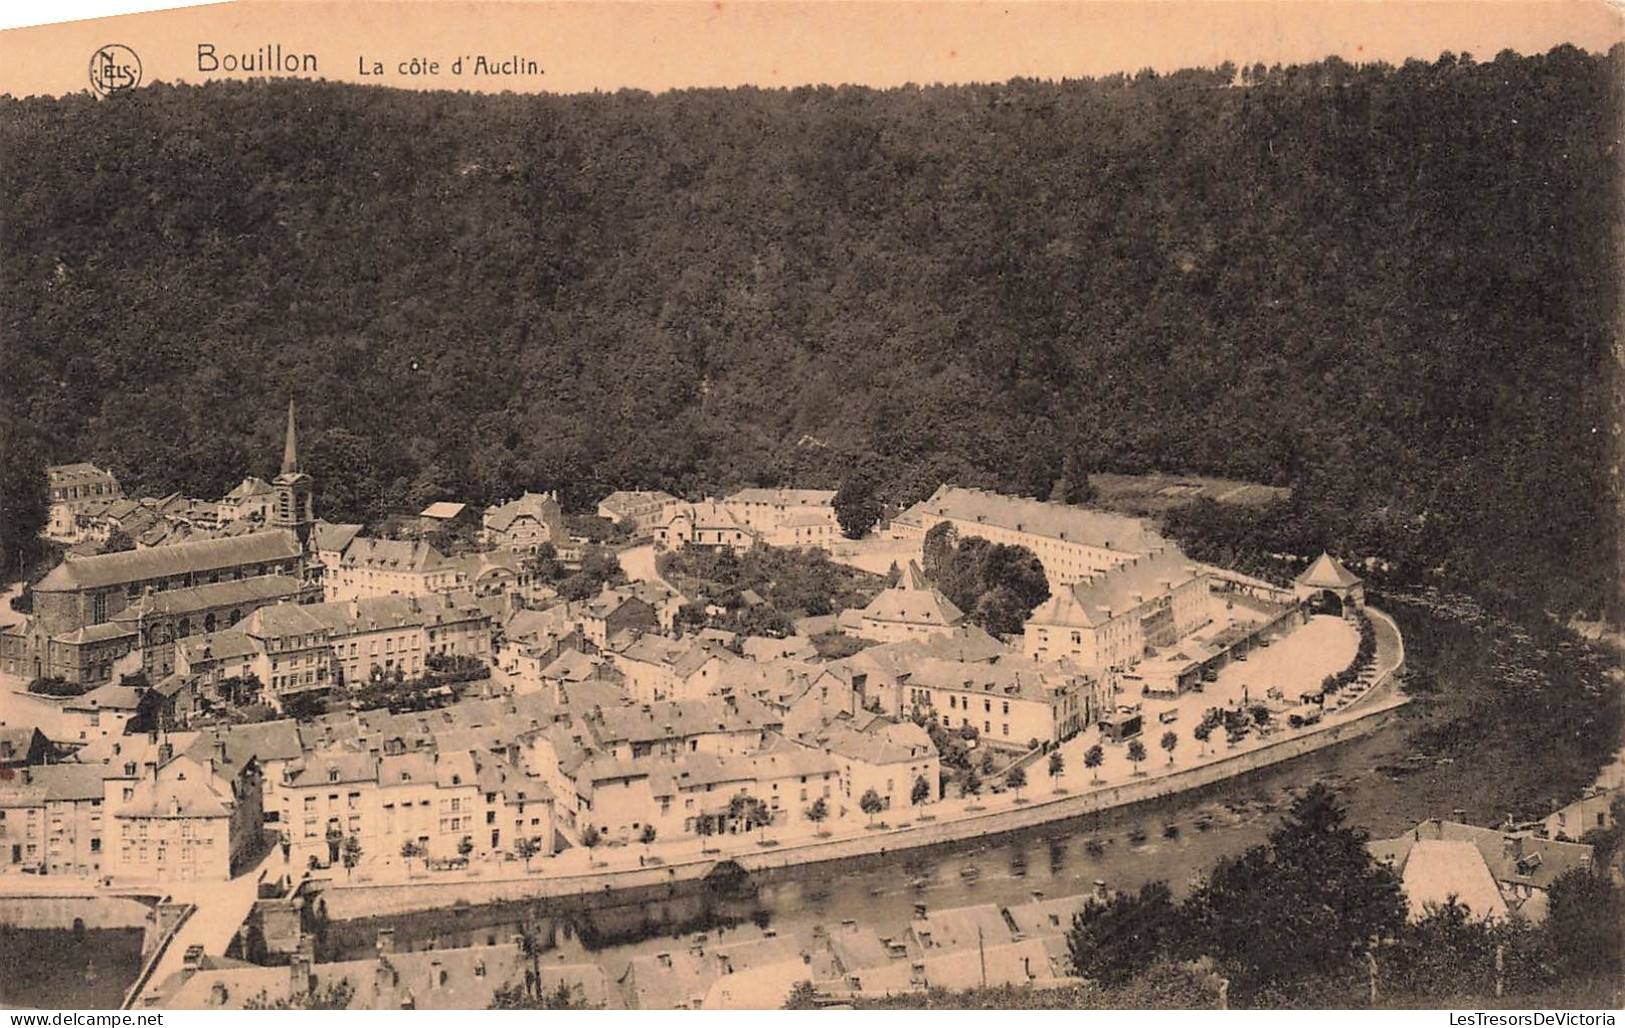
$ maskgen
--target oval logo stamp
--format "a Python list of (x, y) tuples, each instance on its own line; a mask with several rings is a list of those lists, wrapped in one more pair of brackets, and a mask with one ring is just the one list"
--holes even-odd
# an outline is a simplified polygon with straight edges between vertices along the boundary
[(89, 77), (92, 88), (100, 95), (105, 96), (132, 89), (140, 84), (142, 77), (142, 64), (137, 54), (130, 47), (120, 44), (106, 44), (92, 54), (89, 67)]

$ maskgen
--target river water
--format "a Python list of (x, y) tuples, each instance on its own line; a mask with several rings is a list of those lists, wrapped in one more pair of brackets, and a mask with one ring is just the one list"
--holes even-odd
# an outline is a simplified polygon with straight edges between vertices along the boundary
[(0, 925), (0, 1006), (72, 1009), (116, 1009), (141, 968), (141, 949), (144, 933), (142, 929), (21, 929)]

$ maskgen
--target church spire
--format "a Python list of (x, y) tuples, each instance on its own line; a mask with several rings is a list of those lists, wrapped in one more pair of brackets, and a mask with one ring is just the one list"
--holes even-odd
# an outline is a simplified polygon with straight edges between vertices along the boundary
[(294, 401), (290, 399), (288, 410), (288, 415), (285, 444), (280, 474), (289, 475), (298, 473), (299, 467), (297, 449), (295, 407)]

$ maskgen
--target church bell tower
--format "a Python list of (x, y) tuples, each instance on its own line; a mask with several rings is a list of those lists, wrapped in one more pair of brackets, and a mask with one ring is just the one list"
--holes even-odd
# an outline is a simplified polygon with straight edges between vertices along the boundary
[(313, 478), (301, 472), (297, 444), (295, 403), (290, 399), (284, 453), (280, 472), (273, 482), (275, 499), (270, 526), (294, 531), (305, 551), (309, 554), (315, 518), (313, 511)]

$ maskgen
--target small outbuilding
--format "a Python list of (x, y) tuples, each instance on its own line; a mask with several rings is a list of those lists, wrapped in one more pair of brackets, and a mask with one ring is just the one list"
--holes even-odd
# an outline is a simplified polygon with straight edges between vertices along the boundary
[(1294, 580), (1293, 588), (1296, 598), (1316, 613), (1330, 613), (1342, 616), (1351, 616), (1364, 607), (1365, 601), (1363, 580), (1352, 572), (1340, 561), (1324, 551), (1309, 567)]

